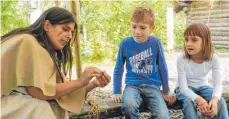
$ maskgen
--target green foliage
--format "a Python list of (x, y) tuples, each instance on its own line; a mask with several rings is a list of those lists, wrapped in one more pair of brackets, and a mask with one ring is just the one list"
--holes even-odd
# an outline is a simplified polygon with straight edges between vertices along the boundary
[(29, 21), (28, 4), (22, 3), (23, 2), (18, 2), (18, 0), (13, 0), (11, 1), (1, 1), (1, 36), (12, 30), (16, 28), (25, 27), (29, 24)]
[[(81, 51), (83, 52), (89, 48), (92, 50), (92, 55), (89, 57), (93, 57), (93, 59), (101, 60), (107, 58), (114, 60), (121, 40), (128, 36), (131, 36), (130, 29), (130, 17), (131, 13), (135, 8), (136, 6), (140, 6), (142, 5), (151, 7), (155, 11), (156, 17), (155, 24), (156, 28), (153, 34), (158, 37), (162, 40), (164, 46), (166, 46), (167, 35), (166, 26), (166, 11), (168, 7), (173, 7), (171, 1), (80, 1), (80, 20), (81, 33), (83, 34), (81, 42)], [(95, 41), (97, 46), (92, 46), (95, 45)]]

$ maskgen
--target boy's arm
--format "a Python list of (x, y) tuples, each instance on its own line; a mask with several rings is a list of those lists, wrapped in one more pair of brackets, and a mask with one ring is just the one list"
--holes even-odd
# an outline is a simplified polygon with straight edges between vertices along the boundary
[(160, 75), (162, 80), (163, 94), (168, 94), (169, 90), (168, 81), (168, 71), (165, 59), (164, 53), (161, 42), (160, 41), (159, 39), (158, 41), (158, 50), (159, 50), (157, 58), (158, 63), (158, 67)]
[(123, 41), (120, 45), (116, 61), (116, 64), (114, 69), (113, 78), (113, 94), (121, 94), (122, 84), (122, 79), (124, 68), (125, 59), (123, 55), (123, 49), (122, 45)]

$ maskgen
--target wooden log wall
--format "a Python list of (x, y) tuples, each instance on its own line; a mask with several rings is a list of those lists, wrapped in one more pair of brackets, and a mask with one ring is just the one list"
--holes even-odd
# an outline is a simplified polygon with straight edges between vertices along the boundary
[(212, 7), (210, 7), (210, 2), (208, 1), (197, 1), (195, 2), (191, 2), (191, 4), (189, 6), (184, 9), (188, 10), (186, 11), (187, 17), (187, 23), (189, 24), (199, 22), (207, 24), (211, 30), (212, 34), (212, 40), (216, 47), (225, 47), (229, 48), (229, 1), (216, 1), (214, 2)]

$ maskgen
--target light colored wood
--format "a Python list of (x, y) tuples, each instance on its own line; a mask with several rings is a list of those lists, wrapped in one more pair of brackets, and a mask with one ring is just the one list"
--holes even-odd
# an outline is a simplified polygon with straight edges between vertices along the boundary
[(55, 4), (57, 7), (60, 6), (60, 1), (59, 0), (55, 0)]
[[(82, 66), (80, 54), (80, 41), (79, 34), (80, 34), (79, 30), (79, 26), (77, 26), (77, 28), (74, 39), (75, 43), (74, 42), (75, 46), (74, 44), (74, 50), (76, 62), (76, 69), (77, 77), (79, 78), (82, 72)], [(77, 22), (79, 21), (79, 17), (77, 5), (79, 4), (79, 1), (71, 0), (73, 1), (70, 1), (71, 10), (77, 21)]]

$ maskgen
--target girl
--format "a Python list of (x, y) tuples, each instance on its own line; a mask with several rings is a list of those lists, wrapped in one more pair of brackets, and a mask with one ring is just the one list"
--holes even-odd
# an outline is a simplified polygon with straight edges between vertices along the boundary
[[(228, 113), (225, 100), (221, 97), (222, 91), (221, 79), (220, 74), (220, 68), (219, 59), (217, 55), (213, 51), (213, 47), (211, 39), (211, 33), (209, 29), (206, 25), (199, 23), (194, 23), (187, 27), (184, 33), (185, 41), (184, 52), (185, 50), (184, 56), (179, 57), (177, 61), (178, 77), (178, 87), (175, 91), (177, 95), (177, 99), (183, 101), (183, 108), (185, 119), (198, 119), (197, 112), (197, 108), (201, 114), (206, 115), (213, 116), (217, 116), (218, 119), (228, 119)], [(206, 76), (210, 71), (212, 69), (213, 88), (209, 86), (207, 77)]]

